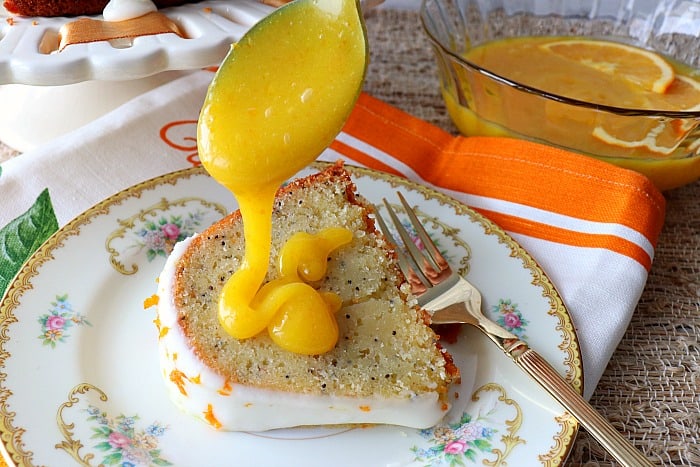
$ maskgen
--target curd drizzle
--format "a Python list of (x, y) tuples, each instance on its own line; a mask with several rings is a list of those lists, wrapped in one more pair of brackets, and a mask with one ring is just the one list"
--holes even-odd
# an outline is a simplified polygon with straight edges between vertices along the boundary
[(361, 89), (367, 58), (366, 36), (358, 4), (355, 0), (297, 0), (277, 10), (253, 27), (232, 49), (222, 64), (209, 88), (198, 122), (199, 158), (211, 176), (234, 193), (243, 219), (245, 252), (241, 266), (223, 287), (219, 302), (219, 321), (228, 333), (240, 340), (254, 336), (266, 328), (274, 342), (290, 351), (307, 354), (319, 354), (332, 349), (338, 340), (338, 327), (334, 313), (340, 306), (340, 298), (331, 293), (320, 293), (307, 283), (323, 278), (328, 253), (351, 240), (353, 234), (345, 229), (328, 229), (313, 235), (297, 233), (284, 245), (280, 259), (280, 278), (262, 287), (268, 269), (271, 240), (271, 218), (275, 193), (281, 184), (315, 159), (337, 135), (348, 116)]

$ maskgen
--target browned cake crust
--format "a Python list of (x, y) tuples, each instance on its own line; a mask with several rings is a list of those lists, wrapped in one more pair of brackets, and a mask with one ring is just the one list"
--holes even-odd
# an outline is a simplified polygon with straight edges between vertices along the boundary
[[(348, 394), (368, 397), (374, 394), (391, 397), (398, 393), (434, 390), (445, 393), (449, 383), (459, 378), (459, 372), (429, 326), (429, 315), (406, 301), (406, 283), (395, 261), (395, 253), (384, 241), (370, 215), (374, 210), (359, 194), (347, 171), (339, 164), (313, 175), (293, 182), (278, 191), (273, 214), (272, 258), (276, 258), (279, 250), (292, 233), (301, 230), (312, 232), (342, 223), (354, 233), (353, 243), (330, 254), (328, 276), (317, 285), (320, 289), (337, 293), (344, 303), (338, 317), (341, 334), (339, 344), (329, 353), (316, 356), (291, 354), (276, 347), (265, 333), (246, 341), (239, 341), (227, 335), (216, 319), (218, 296), (223, 285), (239, 266), (244, 251), (243, 230), (239, 211), (232, 213), (194, 238), (176, 264), (173, 303), (177, 310), (179, 323), (194, 353), (208, 366), (231, 382), (241, 382), (255, 386), (294, 392)], [(267, 280), (275, 278), (275, 262), (271, 261)]]
[[(109, 0), (4, 0), (4, 7), (11, 13), (26, 16), (42, 16), (46, 17), (63, 16), (94, 15), (101, 14)], [(200, 0), (153, 0), (158, 8), (182, 5), (186, 3), (195, 3)]]

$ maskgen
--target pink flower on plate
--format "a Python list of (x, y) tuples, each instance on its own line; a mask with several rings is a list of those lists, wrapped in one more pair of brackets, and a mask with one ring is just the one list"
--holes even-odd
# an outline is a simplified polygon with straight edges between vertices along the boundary
[(111, 446), (116, 449), (124, 449), (128, 447), (131, 443), (131, 439), (125, 435), (121, 433), (117, 432), (113, 432), (109, 434), (108, 441)]
[(162, 226), (161, 229), (165, 236), (170, 239), (173, 240), (177, 239), (180, 234), (180, 229), (178, 225), (171, 223), (169, 223)]
[(504, 320), (505, 325), (511, 329), (520, 327), (522, 324), (520, 317), (515, 313), (506, 313), (503, 318)]
[(46, 324), (46, 328), (53, 331), (63, 329), (65, 322), (65, 318), (58, 315), (52, 315), (47, 318)]
[(466, 451), (466, 443), (460, 440), (456, 440), (449, 443), (445, 446), (444, 452), (448, 454), (460, 454)]

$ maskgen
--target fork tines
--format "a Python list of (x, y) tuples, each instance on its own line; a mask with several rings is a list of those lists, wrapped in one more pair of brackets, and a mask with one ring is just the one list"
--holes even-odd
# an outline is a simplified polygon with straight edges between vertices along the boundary
[(377, 209), (377, 221), (388, 240), (393, 243), (397, 251), (399, 265), (415, 293), (420, 294), (419, 285), (424, 288), (429, 288), (441, 282), (445, 274), (451, 273), (449, 265), (435, 245), (414, 211), (401, 193), (397, 192), (404, 210), (417, 236), (425, 249), (420, 250), (391, 205), (384, 197), (383, 201), (395, 229), (402, 241), (405, 250), (399, 249), (399, 245)]

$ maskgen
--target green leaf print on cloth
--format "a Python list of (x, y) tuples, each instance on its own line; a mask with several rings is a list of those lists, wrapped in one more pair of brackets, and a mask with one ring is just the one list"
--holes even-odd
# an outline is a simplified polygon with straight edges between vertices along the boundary
[(3, 295), (10, 282), (24, 263), (38, 248), (45, 240), (58, 230), (58, 224), (49, 194), (48, 189), (44, 189), (30, 209), (13, 220), (0, 230), (0, 296)]

